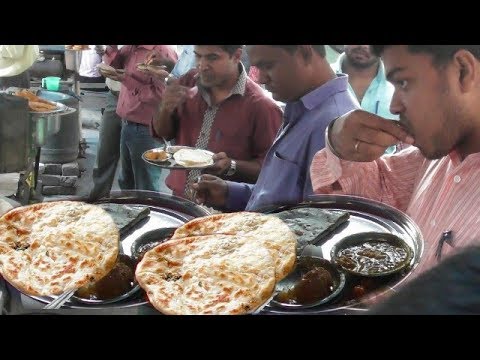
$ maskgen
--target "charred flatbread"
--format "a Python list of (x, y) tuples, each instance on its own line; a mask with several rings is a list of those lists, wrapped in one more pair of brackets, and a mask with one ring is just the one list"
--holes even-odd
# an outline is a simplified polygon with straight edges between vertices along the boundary
[(330, 234), (349, 219), (349, 213), (344, 211), (336, 210), (328, 210), (312, 207), (305, 207), (287, 210), (274, 214), (272, 214), (283, 220), (297, 236), (299, 249), (300, 249), (309, 244), (315, 244)]
[(195, 219), (177, 229), (171, 239), (194, 236), (202, 236), (216, 234), (225, 234), (239, 236), (249, 236), (258, 244), (267, 248), (270, 252), (275, 264), (275, 272), (277, 281), (281, 280), (293, 270), (295, 264), (297, 237), (282, 220), (274, 216), (261, 214), (252, 212), (236, 212), (238, 213), (218, 214)]
[(164, 314), (243, 314), (253, 311), (271, 297), (275, 284), (275, 267), (269, 251), (250, 236), (211, 235), (171, 240), (161, 244), (146, 253), (136, 270), (136, 278), (142, 288), (146, 290), (148, 296), (154, 307)]
[(149, 216), (150, 212), (150, 208), (148, 206), (134, 205), (130, 205), (114, 203), (101, 203), (97, 205), (99, 206), (109, 214), (117, 226), (121, 234), (125, 233), (141, 221)]
[(110, 216), (98, 206), (74, 201), (59, 201), (36, 204), (13, 209), (0, 218), (0, 272), (3, 277), (22, 292), (35, 296), (55, 295), (95, 282), (107, 274), (113, 267), (117, 258), (119, 246), (119, 231)]

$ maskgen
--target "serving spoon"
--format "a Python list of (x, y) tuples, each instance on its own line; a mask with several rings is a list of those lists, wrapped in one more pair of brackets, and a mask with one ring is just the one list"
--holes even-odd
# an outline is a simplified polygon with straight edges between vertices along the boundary
[(73, 296), (77, 289), (72, 289), (59, 295), (57, 298), (42, 308), (45, 310), (55, 309), (59, 309)]

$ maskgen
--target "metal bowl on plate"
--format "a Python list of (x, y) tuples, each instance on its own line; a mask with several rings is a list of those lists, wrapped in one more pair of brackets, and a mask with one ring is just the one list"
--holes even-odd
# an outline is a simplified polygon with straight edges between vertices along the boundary
[(94, 284), (79, 289), (72, 298), (76, 302), (93, 305), (101, 305), (119, 302), (134, 296), (138, 294), (141, 289), (135, 280), (135, 272), (137, 261), (133, 258), (124, 254), (119, 254), (115, 267), (105, 276)]
[(271, 302), (271, 304), (275, 306), (292, 310), (311, 308), (327, 304), (335, 300), (345, 287), (346, 279), (345, 274), (341, 272), (329, 261), (322, 258), (310, 256), (301, 256), (298, 260), (295, 269), (285, 278), (276, 285), (276, 293)]
[(371, 232), (364, 232), (351, 235), (344, 238), (335, 244), (331, 250), (331, 256), (332, 262), (342, 270), (354, 275), (361, 276), (373, 277), (390, 275), (399, 272), (405, 268), (411, 263), (413, 256), (413, 252), (409, 245), (401, 238), (391, 233)]
[(170, 239), (177, 228), (162, 228), (147, 232), (134, 241), (131, 247), (131, 251), (132, 257), (138, 261), (142, 259), (144, 254), (158, 245)]

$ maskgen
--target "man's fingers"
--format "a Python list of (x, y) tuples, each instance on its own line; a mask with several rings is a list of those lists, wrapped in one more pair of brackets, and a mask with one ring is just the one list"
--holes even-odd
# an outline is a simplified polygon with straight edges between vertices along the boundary
[(404, 143), (413, 144), (414, 140), (412, 136), (396, 121), (388, 120), (377, 116), (370, 119), (373, 120), (365, 124), (368, 127), (374, 129), (381, 130), (393, 136)]
[(352, 146), (354, 149), (354, 154), (353, 156), (355, 161), (364, 162), (368, 162), (373, 161), (379, 158), (385, 151), (385, 147), (367, 143), (362, 141), (357, 140)]
[(222, 159), (223, 159), (227, 158), (227, 154), (224, 152), (220, 152), (218, 153), (213, 155), (212, 158), (215, 161)]
[(376, 129), (364, 127), (356, 136), (356, 139), (370, 144), (386, 147), (397, 144), (399, 142), (398, 138), (386, 132), (377, 130)]
[(207, 174), (203, 174), (199, 177), (198, 181), (199, 179), (198, 183), (202, 182), (206, 181), (205, 182), (217, 180), (220, 180), (220, 178), (216, 176)]

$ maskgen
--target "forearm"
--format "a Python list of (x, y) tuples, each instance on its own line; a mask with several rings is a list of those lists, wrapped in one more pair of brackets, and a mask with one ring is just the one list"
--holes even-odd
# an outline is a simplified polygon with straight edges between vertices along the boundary
[(423, 162), (419, 152), (414, 149), (408, 149), (398, 155), (382, 157), (373, 162), (353, 162), (341, 160), (327, 147), (315, 155), (310, 169), (314, 193), (346, 194), (360, 196), (386, 203), (402, 210), (406, 209), (413, 190), (418, 170)]
[(176, 126), (177, 118), (174, 112), (170, 112), (160, 106), (159, 114), (154, 118), (152, 123), (154, 132), (153, 131), (153, 135), (157, 137), (162, 137), (168, 140), (173, 139), (176, 134)]
[(5, 58), (18, 59), (22, 57), (24, 51), (25, 45), (0, 45), (0, 57)]

